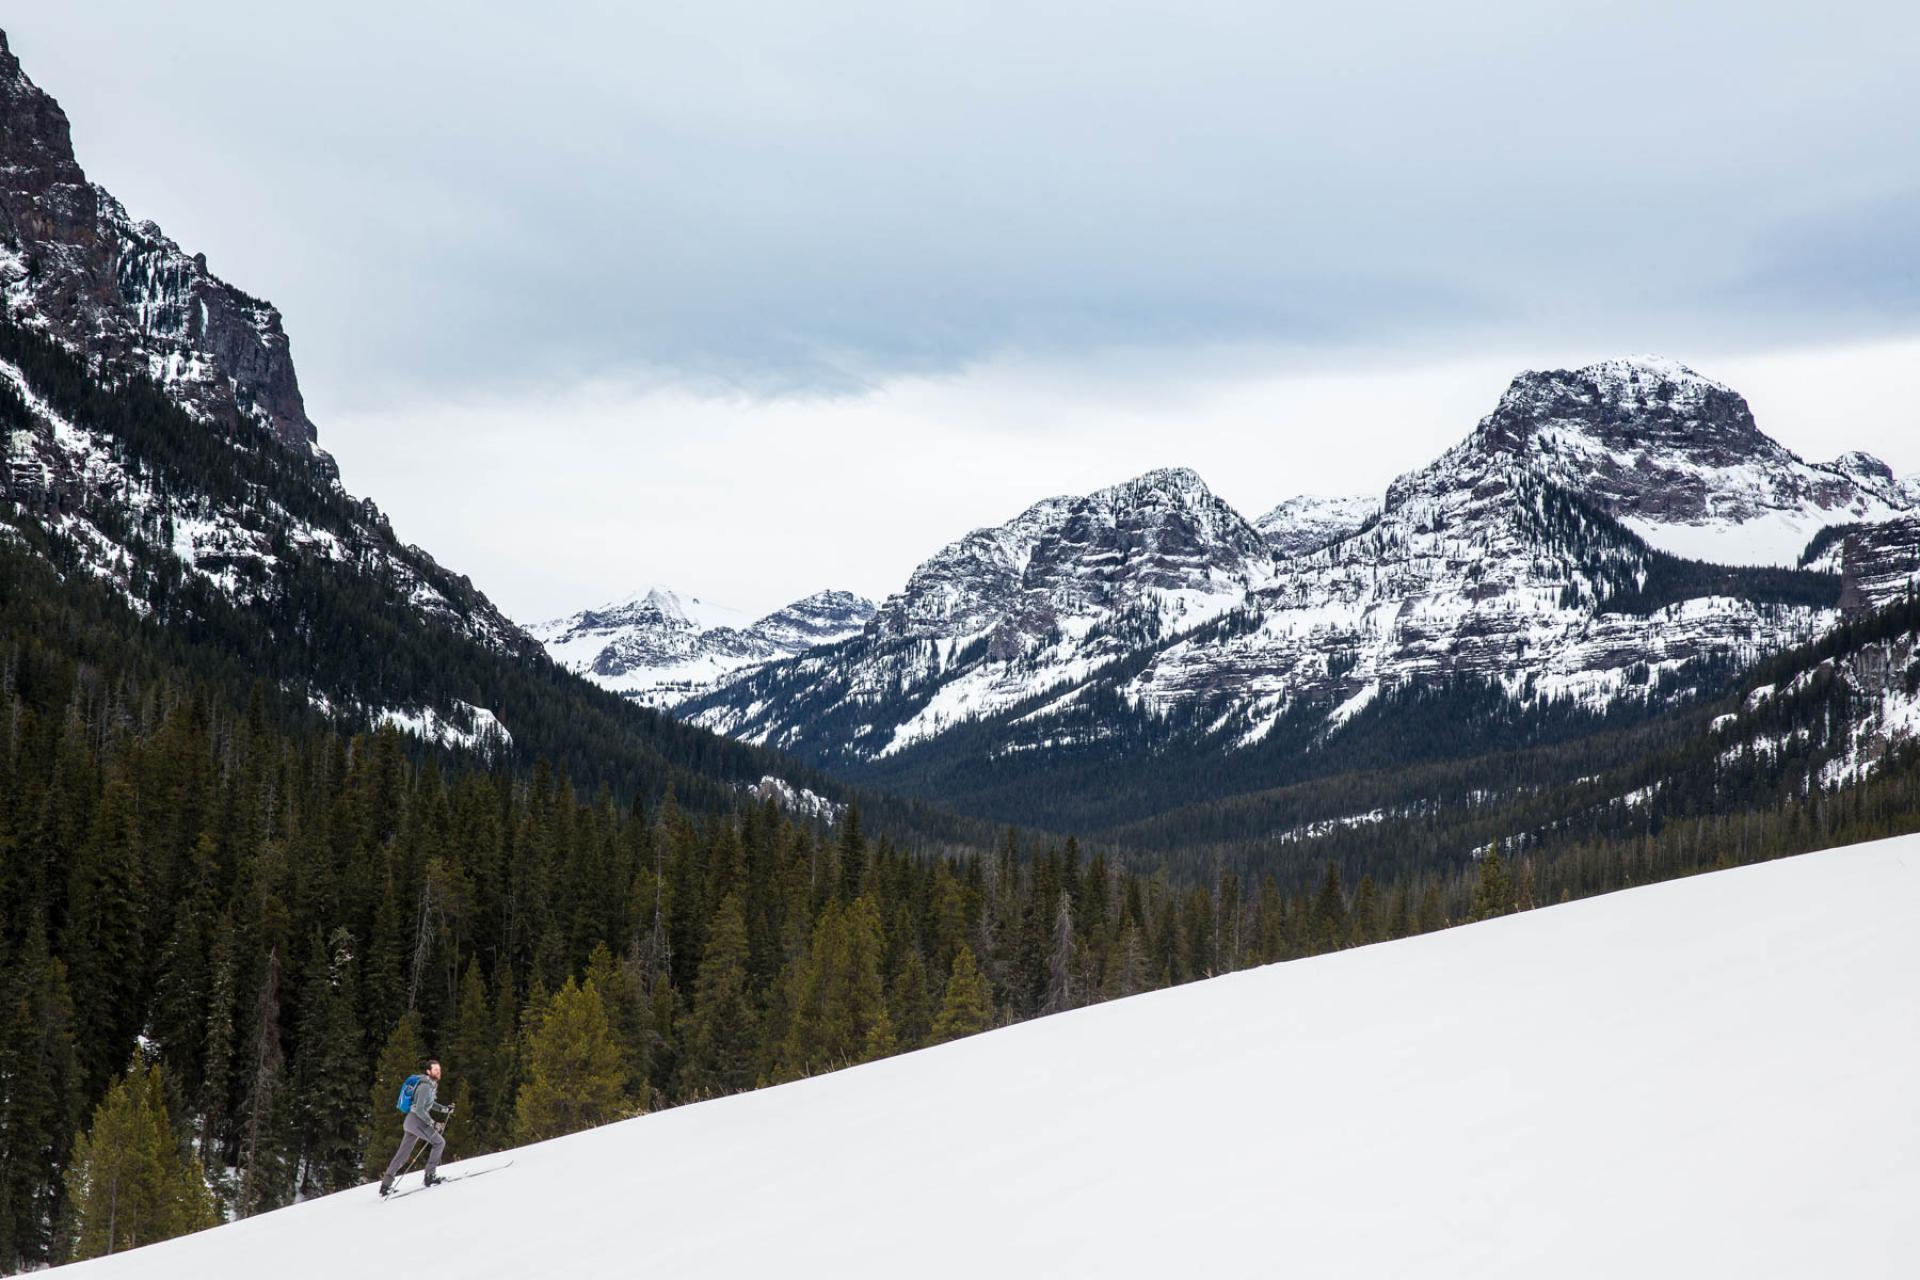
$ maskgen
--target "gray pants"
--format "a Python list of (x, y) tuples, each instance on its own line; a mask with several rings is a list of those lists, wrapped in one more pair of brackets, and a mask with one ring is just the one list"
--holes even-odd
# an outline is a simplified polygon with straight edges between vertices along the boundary
[(445, 1146), (445, 1136), (421, 1114), (409, 1113), (404, 1121), (402, 1140), (387, 1168), (382, 1182), (383, 1186), (390, 1185), (410, 1160), (419, 1144), (425, 1142), (429, 1147), (425, 1169), (426, 1176), (431, 1177), (435, 1174)]

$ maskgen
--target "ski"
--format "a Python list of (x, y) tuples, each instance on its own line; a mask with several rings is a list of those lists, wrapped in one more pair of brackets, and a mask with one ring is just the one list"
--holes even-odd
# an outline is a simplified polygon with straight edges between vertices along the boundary
[[(437, 1179), (434, 1186), (460, 1181), (509, 1168), (515, 1162), (510, 1161), (455, 1175), (445, 1175)], [(395, 1200), (430, 1189), (425, 1183), (413, 1187), (395, 1190), (380, 1198), (384, 1200)]]

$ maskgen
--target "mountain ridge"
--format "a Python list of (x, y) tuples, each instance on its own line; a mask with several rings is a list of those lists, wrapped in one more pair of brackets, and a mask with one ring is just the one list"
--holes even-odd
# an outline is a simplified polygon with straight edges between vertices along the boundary
[[(1669, 359), (1638, 358), (1517, 376), (1475, 430), (1432, 462), (1398, 477), (1379, 501), (1283, 502), (1259, 530), (1229, 508), (1215, 520), (1180, 519), (1176, 577), (1117, 534), (1159, 514), (1199, 509), (1205, 481), (1183, 469), (1160, 470), (1080, 498), (1047, 498), (1003, 526), (972, 531), (923, 562), (863, 635), (829, 651), (772, 664), (689, 701), (681, 712), (705, 726), (908, 789), (1004, 759), (1036, 768), (1052, 757), (1240, 753), (1273, 737), (1296, 751), (1339, 733), (1369, 702), (1411, 682), (1464, 678), (1495, 683), (1518, 709), (1570, 703), (1604, 719), (1622, 706), (1652, 709), (1707, 695), (1758, 658), (1814, 638), (1839, 620), (1843, 593), (1838, 542), (1825, 562), (1801, 570), (1798, 539), (1780, 568), (1770, 547), (1752, 563), (1718, 567), (1671, 551), (1706, 536), (1729, 541), (1799, 523), (1810, 535), (1892, 519), (1900, 510), (1849, 473), (1877, 475), (1872, 458), (1814, 467), (1762, 433), (1738, 393)], [(1295, 515), (1306, 541), (1290, 555), (1273, 537)], [(1085, 513), (1097, 509), (1107, 541), (1089, 536)], [(965, 726), (966, 747), (936, 745)], [(1114, 504), (1150, 495), (1139, 513)], [(1044, 550), (1070, 544), (1079, 561)], [(932, 771), (914, 783), (915, 756)]]

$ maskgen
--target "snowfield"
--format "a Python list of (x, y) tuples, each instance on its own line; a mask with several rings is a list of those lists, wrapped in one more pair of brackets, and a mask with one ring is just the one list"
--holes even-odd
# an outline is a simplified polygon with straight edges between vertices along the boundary
[(76, 1269), (82, 1277), (294, 1277), (803, 1276), (1908, 1276), (1920, 1273), (1920, 1002), (1920, 837), (1906, 837), (1649, 887), (1408, 940), (1238, 974), (1075, 1012), (796, 1084), (670, 1111), (520, 1150), (506, 1172), (382, 1204), (370, 1186)]

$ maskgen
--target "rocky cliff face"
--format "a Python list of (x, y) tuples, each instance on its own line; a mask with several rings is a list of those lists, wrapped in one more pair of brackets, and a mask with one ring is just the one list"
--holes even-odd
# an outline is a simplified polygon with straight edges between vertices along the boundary
[(108, 376), (145, 375), (164, 385), (200, 421), (230, 427), (243, 420), (263, 426), (288, 448), (313, 451), (317, 434), (305, 411), (279, 312), (212, 275), (203, 255), (186, 253), (151, 222), (136, 222), (110, 194), (89, 182), (73, 155), (65, 112), (27, 77), (0, 32), (0, 273), (0, 288), (11, 316), (52, 336)]
[(1518, 376), (1473, 436), (1478, 448), (1515, 455), (1539, 476), (1585, 495), (1662, 551), (1721, 564), (1792, 566), (1815, 533), (1827, 525), (1887, 518), (1905, 505), (1889, 489), (1861, 479), (1886, 467), (1866, 454), (1851, 454), (1829, 467), (1808, 464), (1759, 430), (1745, 401), (1735, 391), (1676, 362), (1655, 356), (1605, 361), (1576, 371), (1529, 372)]
[(1898, 601), (1920, 597), (1920, 512), (1850, 530), (1844, 539), (1841, 562), (1844, 587), (1842, 605), (1850, 611), (1862, 611), (1885, 607)]
[[(149, 222), (135, 222), (112, 195), (89, 182), (73, 156), (65, 114), (22, 71), (0, 33), (0, 382), (0, 541), (45, 549), (106, 584), (137, 612), (197, 624), (230, 608), (276, 618), (275, 626), (294, 629), (321, 626), (333, 591), (382, 601), (387, 617), (450, 630), (500, 654), (534, 660), (541, 650), (463, 576), (447, 571), (419, 547), (400, 544), (376, 505), (347, 495), (306, 414), (278, 311), (217, 278)], [(395, 674), (389, 688), (352, 690), (312, 673), (307, 693), (319, 707), (391, 722), (438, 740), (508, 741), (512, 735), (484, 709)]]
[(873, 603), (849, 592), (824, 590), (756, 620), (726, 607), (656, 586), (614, 603), (529, 627), (529, 633), (563, 666), (646, 706), (669, 707), (707, 690), (728, 677), (860, 634), (876, 611)]

